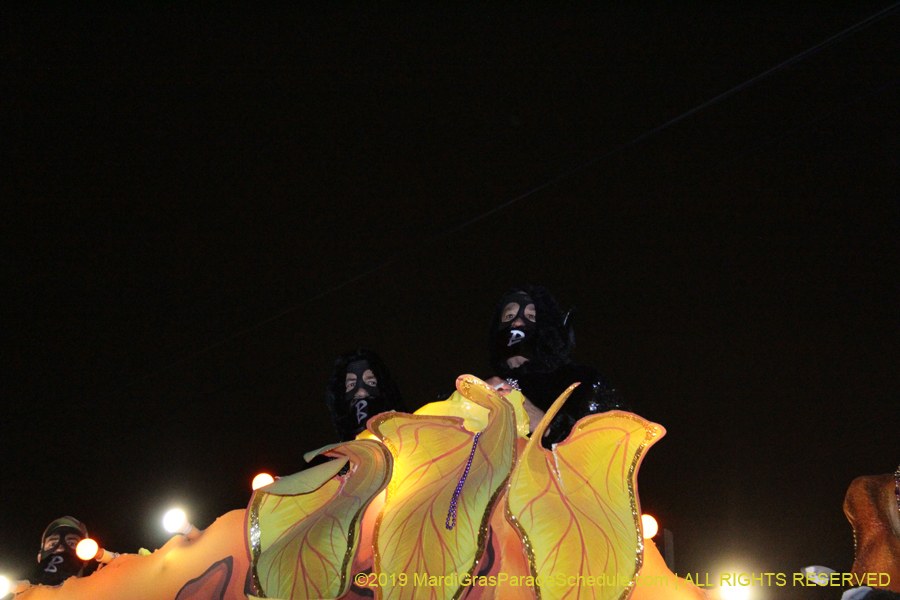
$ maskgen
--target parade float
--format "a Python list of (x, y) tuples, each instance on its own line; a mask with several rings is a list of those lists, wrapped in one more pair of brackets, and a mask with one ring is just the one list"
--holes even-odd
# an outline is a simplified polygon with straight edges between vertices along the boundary
[(247, 509), (229, 512), (205, 530), (177, 535), (154, 553), (119, 556), (89, 577), (68, 579), (59, 587), (33, 586), (17, 594), (16, 600), (69, 599), (165, 600), (310, 599), (362, 598), (451, 600), (664, 599), (680, 600), (706, 597), (704, 592), (670, 572), (652, 541), (643, 539), (637, 473), (645, 452), (666, 433), (663, 428), (629, 412), (613, 411), (582, 417), (565, 440), (546, 450), (539, 442), (552, 419), (576, 386), (570, 387), (552, 406), (529, 439), (522, 394), (514, 391), (503, 396), (474, 376), (458, 377), (456, 393), (448, 400), (426, 405), (413, 414), (390, 412), (374, 416), (359, 438), (308, 453), (307, 461), (320, 454), (329, 460), (254, 491)]
[(900, 467), (892, 474), (859, 477), (852, 482), (847, 492), (844, 503), (844, 511), (853, 529), (855, 559), (851, 572), (867, 585), (871, 580), (870, 574), (880, 574), (882, 578), (876, 578), (873, 586), (900, 593)]

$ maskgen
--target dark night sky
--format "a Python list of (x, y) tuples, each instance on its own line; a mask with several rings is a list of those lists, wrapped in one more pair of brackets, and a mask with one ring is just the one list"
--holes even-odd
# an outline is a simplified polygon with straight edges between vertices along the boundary
[[(889, 6), (890, 2), (803, 3), (752, 6), (609, 3), (591, 8), (475, 7), (401, 9), (178, 9), (145, 3), (128, 10), (44, 7), (0, 14), (0, 274), (2, 278), (0, 466), (0, 571), (20, 577), (34, 559), (42, 527), (61, 514), (75, 514), (108, 549), (127, 552), (164, 543), (158, 517), (171, 503), (182, 502), (200, 528), (249, 500), (249, 479), (261, 469), (284, 475), (300, 470), (303, 453), (334, 441), (322, 400), (332, 361), (339, 352), (363, 343), (383, 354), (413, 408), (430, 401), (461, 373), (487, 374), (486, 326), (501, 291), (522, 280), (550, 286), (563, 306), (577, 306), (578, 361), (599, 366), (621, 385), (639, 414), (666, 427), (668, 435), (648, 453), (639, 478), (642, 504), (675, 534), (677, 571), (793, 571), (812, 563), (848, 571), (853, 557), (852, 533), (841, 508), (846, 487), (858, 475), (892, 472), (898, 463), (900, 267), (900, 15), (887, 17), (632, 146), (621, 146)], [(455, 228), (581, 165), (587, 166), (486, 218)]]

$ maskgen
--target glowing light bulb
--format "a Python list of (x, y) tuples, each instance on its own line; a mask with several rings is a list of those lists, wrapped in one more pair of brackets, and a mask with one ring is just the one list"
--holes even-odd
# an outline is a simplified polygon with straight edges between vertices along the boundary
[(18, 594), (26, 590), (31, 587), (31, 583), (26, 580), (20, 580), (12, 581), (3, 576), (0, 576), (0, 598), (1, 598), (8, 594)]
[(166, 530), (171, 533), (188, 534), (193, 528), (192, 524), (188, 521), (184, 512), (178, 509), (172, 509), (165, 514), (163, 520), (163, 525)]
[(86, 561), (93, 559), (97, 556), (99, 549), (97, 542), (90, 538), (86, 538), (81, 540), (76, 547), (76, 553), (79, 558)]
[(719, 589), (719, 594), (722, 600), (747, 600), (750, 594), (749, 587), (737, 585), (738, 586), (724, 586)]
[(652, 538), (658, 533), (658, 524), (654, 517), (644, 513), (641, 517), (643, 532), (643, 538), (648, 539)]
[(255, 490), (270, 484), (274, 482), (274, 477), (267, 473), (261, 473), (256, 475), (252, 482), (252, 489)]

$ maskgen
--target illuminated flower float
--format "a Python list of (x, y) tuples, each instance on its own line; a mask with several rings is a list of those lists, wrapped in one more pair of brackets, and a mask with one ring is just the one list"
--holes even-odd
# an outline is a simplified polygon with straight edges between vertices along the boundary
[(307, 461), (320, 454), (333, 459), (254, 491), (248, 510), (227, 513), (202, 533), (175, 537), (151, 555), (123, 555), (90, 577), (68, 580), (58, 588), (33, 587), (16, 597), (21, 600), (48, 598), (218, 600), (257, 598), (299, 599), (374, 598), (389, 600), (522, 599), (696, 599), (706, 595), (668, 570), (652, 542), (643, 540), (636, 477), (644, 452), (664, 434), (663, 428), (628, 412), (614, 411), (583, 417), (564, 441), (548, 451), (539, 442), (550, 422), (575, 386), (568, 389), (551, 407), (529, 440), (522, 395), (514, 391), (503, 397), (475, 376), (459, 377), (455, 394), (447, 401), (428, 404), (413, 414), (390, 412), (373, 417), (357, 440), (329, 446), (308, 454)]

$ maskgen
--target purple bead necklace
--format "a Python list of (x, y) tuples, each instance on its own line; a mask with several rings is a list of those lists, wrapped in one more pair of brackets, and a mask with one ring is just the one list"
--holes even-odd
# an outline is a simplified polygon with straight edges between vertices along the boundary
[(445, 526), (449, 530), (454, 529), (457, 519), (457, 510), (458, 500), (465, 482), (469, 473), (474, 457), (478, 442), (481, 432), (477, 432), (474, 437), (472, 449), (466, 465), (465, 470), (457, 486), (451, 499), (448, 515)]

